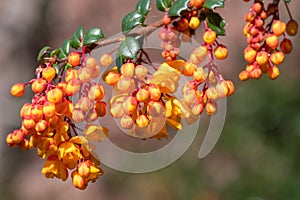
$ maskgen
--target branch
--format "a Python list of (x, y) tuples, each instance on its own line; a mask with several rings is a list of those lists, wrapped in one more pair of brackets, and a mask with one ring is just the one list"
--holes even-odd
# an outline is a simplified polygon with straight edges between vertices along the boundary
[[(157, 21), (144, 27), (133, 33), (131, 34), (139, 35), (143, 35), (147, 36), (149, 35), (158, 28), (163, 26), (163, 24), (161, 20), (160, 20), (158, 21)], [(98, 42), (95, 44), (97, 45), (94, 49), (98, 48), (112, 44), (116, 43), (121, 42), (124, 40), (125, 40), (126, 36), (124, 35), (121, 36), (113, 38), (109, 38)]]

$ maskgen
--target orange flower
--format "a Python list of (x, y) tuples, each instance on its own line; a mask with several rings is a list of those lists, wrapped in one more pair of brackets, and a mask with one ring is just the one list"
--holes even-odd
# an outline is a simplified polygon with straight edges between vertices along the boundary
[(63, 180), (64, 182), (68, 177), (68, 172), (67, 168), (62, 161), (60, 161), (56, 155), (53, 155), (48, 157), (43, 168), (41, 172), (44, 174), (46, 178), (53, 178), (55, 177)]
[(58, 157), (69, 169), (73, 169), (76, 167), (77, 163), (78, 160), (82, 158), (82, 155), (80, 151), (79, 146), (73, 143), (74, 142), (66, 141), (68, 142), (64, 142), (59, 145), (58, 153)]

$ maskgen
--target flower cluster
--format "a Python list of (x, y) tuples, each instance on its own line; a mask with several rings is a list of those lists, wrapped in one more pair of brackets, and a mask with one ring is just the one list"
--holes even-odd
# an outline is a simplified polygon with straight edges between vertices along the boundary
[[(68, 171), (73, 170), (72, 175), (73, 185), (80, 189), (85, 189), (89, 181), (93, 182), (103, 173), (99, 166), (100, 162), (92, 151), (93, 147), (89, 142), (90, 136), (96, 134), (100, 137), (98, 141), (107, 136), (107, 130), (103, 127), (99, 127), (92, 124), (98, 117), (103, 117), (106, 112), (106, 104), (102, 100), (104, 96), (104, 90), (103, 86), (91, 80), (100, 76), (100, 67), (97, 63), (96, 59), (92, 57), (85, 58), (81, 52), (71, 52), (67, 58), (68, 64), (59, 68), (57, 64), (56, 55), (39, 65), (36, 71), (36, 78), (24, 84), (19, 82), (11, 87), (11, 94), (16, 97), (22, 96), (24, 93), (25, 86), (30, 85), (32, 90), (35, 94), (31, 103), (25, 103), (20, 111), (20, 115), (22, 119), (22, 125), (20, 129), (8, 134), (6, 140), (10, 147), (14, 147), (18, 146), (24, 150), (36, 148), (39, 156), (46, 160), (42, 173), (48, 178), (56, 177), (65, 181), (68, 177)], [(80, 130), (74, 123), (83, 121), (87, 122), (82, 137), (76, 133)], [(72, 102), (72, 96), (79, 95), (79, 100), (76, 102)], [(66, 70), (65, 66), (71, 67)]]
[[(226, 46), (218, 42), (218, 37), (225, 34), (225, 22), (219, 14), (213, 10), (220, 5), (207, 3), (203, 0), (190, 0), (189, 2), (181, 1), (170, 1), (170, 10), (165, 3), (158, 1), (160, 10), (164, 10), (165, 14), (163, 18), (156, 27), (161, 27), (158, 36), (162, 41), (161, 45), (163, 61), (156, 66), (152, 63), (137, 34), (128, 34), (137, 24), (128, 20), (135, 13), (142, 16), (138, 24), (142, 24), (150, 8), (144, 2), (140, 1), (135, 11), (124, 17), (122, 24), (123, 37), (99, 41), (104, 36), (101, 29), (97, 28), (90, 29), (83, 33), (83, 28), (79, 27), (70, 40), (66, 40), (60, 49), (43, 48), (38, 55), (39, 65), (36, 70), (36, 78), (26, 83), (18, 83), (12, 86), (11, 94), (16, 97), (22, 96), (26, 86), (31, 85), (34, 96), (31, 103), (24, 104), (20, 112), (22, 122), (21, 128), (8, 134), (6, 140), (9, 146), (14, 147), (18, 146), (24, 150), (36, 148), (39, 156), (46, 160), (42, 172), (47, 178), (58, 178), (65, 181), (71, 171), (72, 184), (79, 189), (85, 189), (89, 182), (93, 182), (104, 173), (99, 166), (100, 162), (94, 151), (93, 141), (101, 141), (108, 136), (108, 129), (96, 124), (96, 120), (109, 114), (118, 122), (128, 135), (144, 139), (149, 138), (168, 138), (167, 125), (180, 131), (184, 128), (181, 123), (183, 118), (189, 125), (197, 120), (204, 110), (210, 116), (217, 112), (218, 99), (227, 97), (234, 93), (234, 84), (229, 80), (225, 80), (218, 67), (215, 63), (215, 59), (222, 60), (227, 58), (228, 51)], [(180, 52), (181, 42), (189, 42), (196, 31), (203, 24), (202, 44), (193, 50), (187, 60), (180, 59)], [(110, 53), (104, 53), (100, 58), (100, 64), (89, 53), (96, 48), (111, 44), (120, 42), (119, 46)], [(109, 103), (105, 101), (105, 91), (103, 86), (95, 80), (100, 77), (100, 68), (111, 66), (102, 76), (106, 84), (112, 87), (112, 96)], [(153, 32), (152, 26), (144, 28), (140, 35), (146, 35)], [(117, 57), (115, 64), (111, 55), (115, 50)], [(281, 54), (270, 56), (278, 60)], [(176, 92), (181, 92), (182, 97), (177, 97)], [(183, 77), (186, 82), (180, 86)], [(79, 124), (85, 124), (82, 129)]]
[(280, 20), (279, 15), (279, 1), (268, 4), (266, 10), (263, 1), (255, 1), (250, 10), (245, 16), (245, 21), (247, 22), (244, 28), (244, 34), (246, 35), (248, 44), (244, 51), (244, 57), (248, 64), (245, 70), (238, 75), (241, 80), (247, 80), (250, 78), (259, 79), (263, 73), (267, 73), (270, 79), (276, 79), (280, 73), (278, 66), (284, 61), (285, 55), (283, 54), (289, 54), (293, 48), (291, 40), (286, 37), (286, 34), (292, 36), (296, 35), (298, 28), (298, 24), (292, 17), (289, 11), (287, 3), (284, 2), (290, 15), (290, 19), (287, 24)]

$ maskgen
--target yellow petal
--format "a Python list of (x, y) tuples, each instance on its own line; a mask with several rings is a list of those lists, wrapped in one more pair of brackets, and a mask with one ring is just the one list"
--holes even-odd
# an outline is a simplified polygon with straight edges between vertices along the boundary
[(108, 130), (107, 128), (92, 124), (90, 124), (86, 126), (84, 132), (85, 137), (90, 141), (96, 141), (100, 142), (104, 139), (108, 137)]
[(179, 129), (177, 130), (182, 130), (183, 129), (181, 124), (179, 124), (181, 123), (173, 119), (168, 119), (170, 118), (167, 119), (168, 125), (169, 125), (174, 128)]

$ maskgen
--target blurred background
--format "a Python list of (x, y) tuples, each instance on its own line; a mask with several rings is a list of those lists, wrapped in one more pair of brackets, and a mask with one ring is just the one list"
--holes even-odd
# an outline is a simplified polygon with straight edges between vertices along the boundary
[[(99, 178), (97, 182), (89, 185), (85, 192), (74, 189), (70, 180), (65, 183), (56, 179), (47, 179), (40, 172), (45, 162), (37, 156), (35, 151), (22, 152), (17, 148), (9, 148), (5, 142), (6, 134), (20, 126), (19, 110), (24, 103), (30, 101), (31, 93), (27, 91), (24, 98), (18, 99), (12, 98), (9, 93), (11, 85), (20, 81), (24, 82), (34, 77), (34, 70), (37, 66), (36, 57), (39, 50), (46, 45), (56, 48), (60, 46), (66, 38), (70, 38), (73, 33), (80, 24), (87, 28), (102, 27), (106, 37), (120, 32), (120, 24), (123, 16), (134, 9), (137, 0), (99, 0), (66, 0), (62, 1), (56, 0), (49, 1), (43, 0), (0, 0), (0, 39), (1, 43), (0, 66), (1, 70), (0, 79), (0, 199), (11, 200), (85, 199), (164, 200), (180, 200), (184, 199), (199, 200), (295, 200), (300, 199), (300, 104), (299, 83), (300, 77), (299, 62), (300, 42), (299, 35), (293, 38), (294, 49), (292, 53), (286, 57), (286, 61), (280, 66), (281, 74), (277, 80), (271, 81), (265, 76), (258, 81), (254, 80), (244, 82), (238, 81), (238, 74), (245, 66), (242, 53), (246, 43), (242, 30), (244, 23), (243, 18), (250, 5), (241, 1), (226, 1), (226, 8), (218, 10), (227, 21), (227, 36), (219, 40), (229, 47), (229, 58), (219, 64), (226, 78), (233, 80), (236, 86), (236, 93), (228, 99), (227, 116), (223, 132), (217, 144), (211, 153), (203, 159), (198, 160), (198, 152), (203, 135), (199, 134), (193, 144), (183, 156), (168, 167), (151, 173), (141, 174), (129, 174), (113, 170), (103, 165), (105, 175)], [(290, 5), (291, 10), (295, 19), (300, 23), (299, 1), (293, 0)], [(152, 1), (153, 10), (149, 13), (158, 19), (163, 15), (155, 11), (154, 1)], [(284, 7), (280, 15), (287, 22), (288, 16)]]

